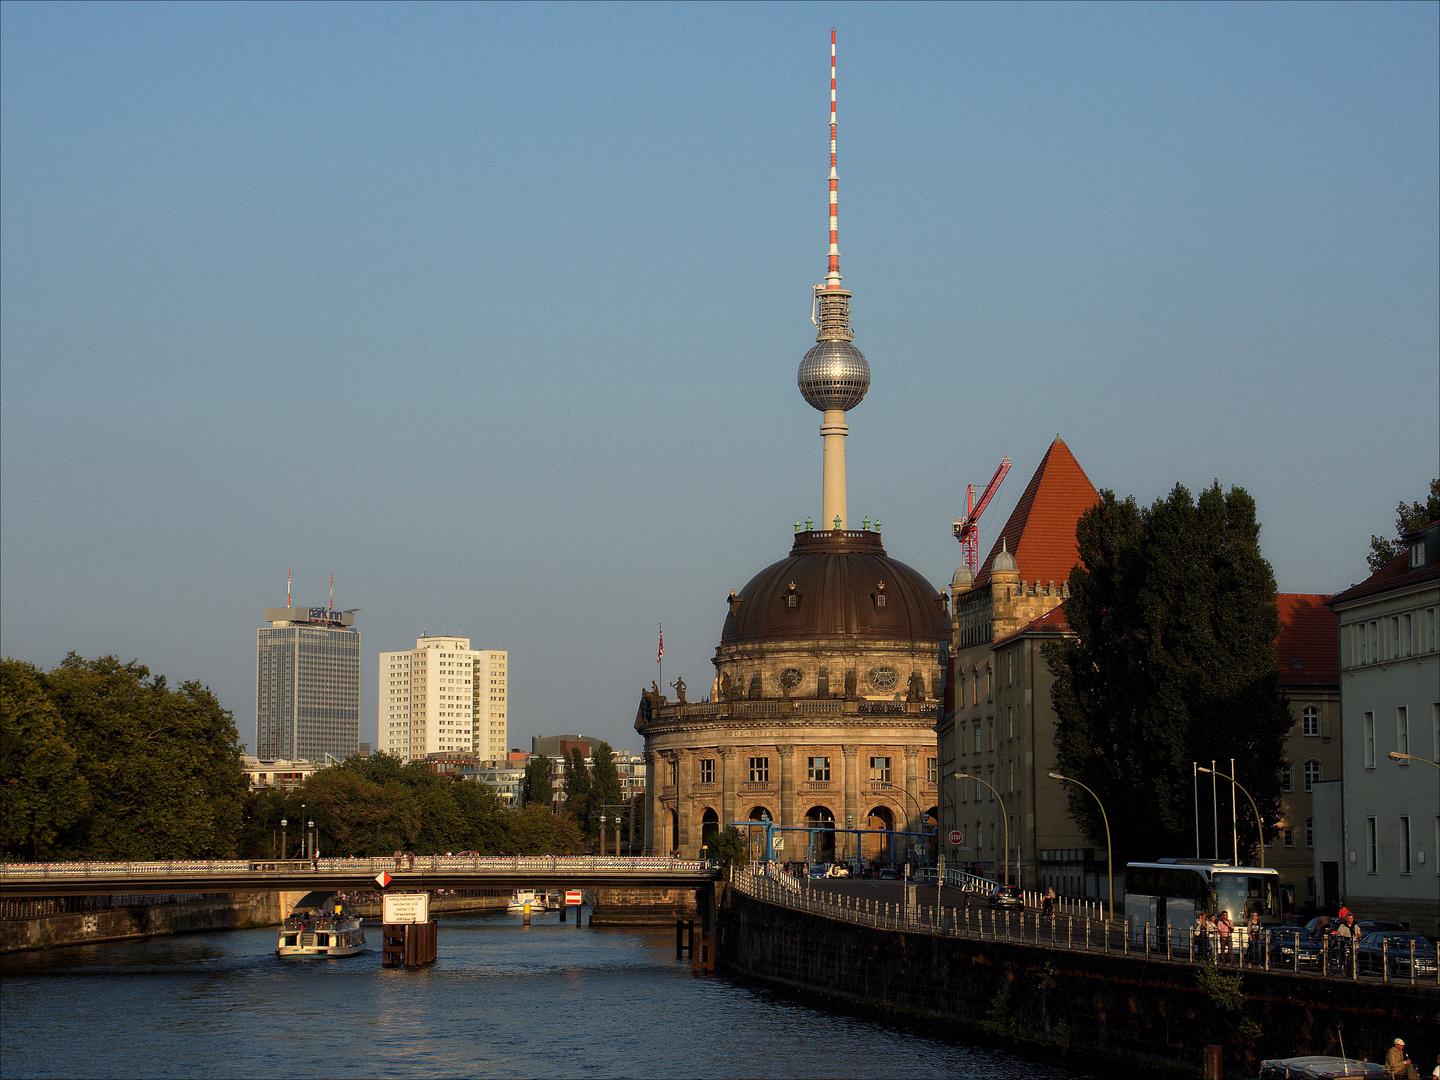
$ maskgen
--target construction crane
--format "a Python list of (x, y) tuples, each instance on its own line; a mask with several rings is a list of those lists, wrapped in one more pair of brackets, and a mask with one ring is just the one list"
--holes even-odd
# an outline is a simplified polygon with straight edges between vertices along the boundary
[(979, 571), (978, 520), (995, 494), (1011, 466), (1011, 460), (1005, 456), (977, 502), (975, 498), (975, 485), (967, 485), (967, 516), (963, 519), (955, 519), (953, 527), (953, 534), (962, 546), (963, 562), (973, 574)]

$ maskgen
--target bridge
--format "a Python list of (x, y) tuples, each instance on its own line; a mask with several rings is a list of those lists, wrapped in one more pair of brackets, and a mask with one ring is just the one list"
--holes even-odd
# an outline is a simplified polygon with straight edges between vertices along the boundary
[(378, 875), (389, 874), (388, 888), (394, 891), (429, 891), (437, 889), (598, 888), (702, 889), (722, 876), (714, 861), (607, 856), (436, 856), (276, 861), (202, 860), (127, 862), (0, 863), (0, 898), (14, 898), (117, 894), (125, 895), (281, 891), (379, 891)]

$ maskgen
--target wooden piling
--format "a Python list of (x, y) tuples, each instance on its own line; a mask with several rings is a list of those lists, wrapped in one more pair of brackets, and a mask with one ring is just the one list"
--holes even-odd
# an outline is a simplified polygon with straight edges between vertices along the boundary
[(382, 930), (382, 966), (402, 966), (406, 968), (413, 968), (433, 963), (437, 955), (438, 925), (435, 920), (424, 923), (384, 924)]

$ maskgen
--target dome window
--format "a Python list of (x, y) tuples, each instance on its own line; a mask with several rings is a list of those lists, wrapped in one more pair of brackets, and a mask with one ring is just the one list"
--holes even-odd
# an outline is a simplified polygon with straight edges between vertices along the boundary
[(803, 681), (803, 674), (798, 668), (788, 667), (779, 674), (779, 682), (782, 689), (788, 693), (799, 687)]
[(737, 594), (732, 590), (729, 594), (727, 601), (729, 608), (729, 615), (732, 617), (738, 613), (739, 608), (743, 601), (743, 597)]
[(871, 595), (874, 606), (877, 610), (886, 608), (887, 604), (887, 596), (885, 592), (885, 583), (879, 582)]
[(799, 608), (801, 599), (803, 594), (798, 591), (796, 584), (792, 581), (783, 594), (784, 598), (785, 607), (790, 610), (795, 610)]

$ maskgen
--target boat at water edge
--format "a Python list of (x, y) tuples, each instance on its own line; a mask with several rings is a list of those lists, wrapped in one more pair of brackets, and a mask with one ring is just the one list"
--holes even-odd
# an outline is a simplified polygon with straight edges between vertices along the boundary
[(309, 892), (295, 904), (280, 930), (276, 953), (280, 959), (333, 958), (355, 955), (365, 951), (366, 941), (359, 914), (345, 909), (343, 903), (335, 898), (335, 893)]
[(515, 889), (507, 905), (507, 911), (511, 913), (522, 913), (528, 904), (532, 913), (545, 911), (547, 906), (544, 892), (530, 889)]

